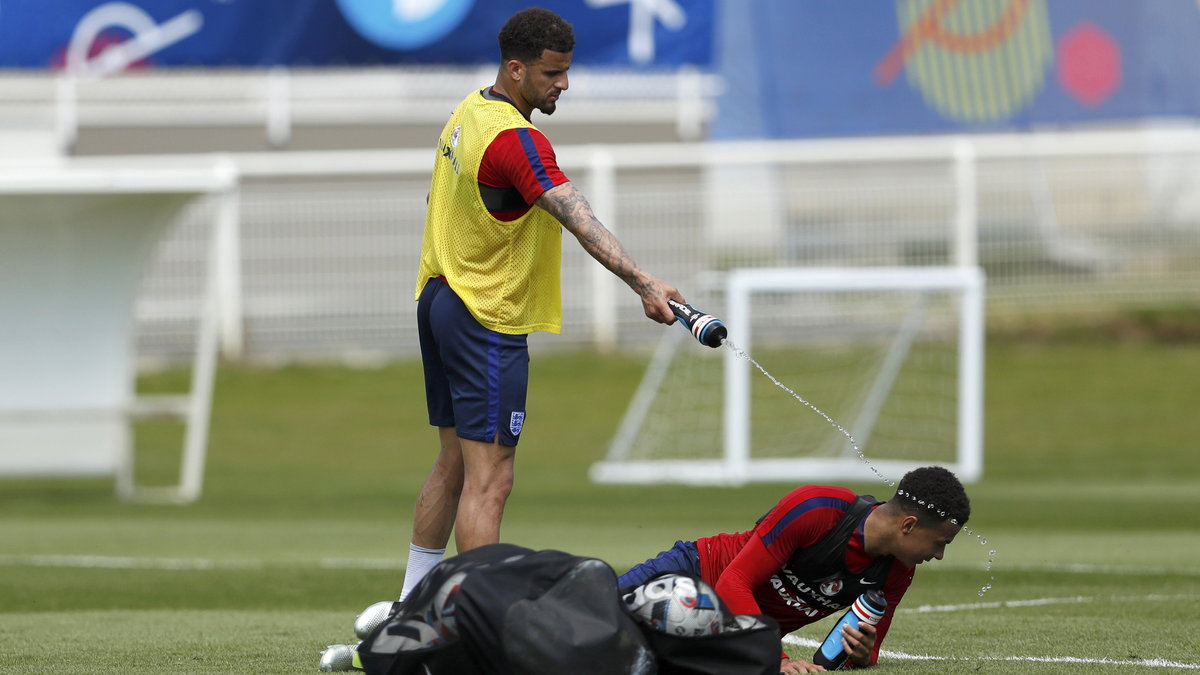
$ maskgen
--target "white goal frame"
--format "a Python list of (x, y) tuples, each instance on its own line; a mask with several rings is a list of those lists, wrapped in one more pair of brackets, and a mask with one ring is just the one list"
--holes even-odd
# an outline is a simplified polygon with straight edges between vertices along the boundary
[[(966, 483), (977, 482), (983, 474), (984, 275), (980, 267), (952, 267), (818, 268), (761, 268), (733, 270), (726, 278), (726, 321), (734, 346), (752, 345), (751, 301), (754, 293), (788, 290), (833, 290), (850, 291), (899, 290), (958, 291), (960, 306), (957, 349), (957, 444), (954, 462), (874, 459), (867, 455), (870, 466), (857, 456), (780, 458), (754, 458), (751, 453), (750, 394), (753, 364), (728, 347), (724, 353), (722, 457), (717, 459), (630, 460), (610, 451), (609, 458), (591, 466), (590, 479), (600, 483), (648, 484), (665, 483), (739, 485), (751, 482), (808, 482), (826, 480), (879, 480), (871, 466), (894, 480), (913, 468), (934, 463), (947, 467)], [(643, 412), (661, 379), (660, 355), (655, 358), (626, 415), (613, 446), (631, 443)], [(888, 359), (903, 358), (905, 336), (897, 336)], [(659, 351), (673, 348), (669, 343), (679, 340), (667, 338)], [(890, 377), (886, 364), (881, 378)], [(819, 409), (821, 401), (810, 401)]]

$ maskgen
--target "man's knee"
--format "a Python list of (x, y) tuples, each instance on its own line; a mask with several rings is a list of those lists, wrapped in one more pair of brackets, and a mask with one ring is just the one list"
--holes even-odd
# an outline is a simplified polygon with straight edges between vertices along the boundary
[(463, 440), (463, 453), (466, 476), (466, 489), (487, 494), (507, 496), (511, 491), (514, 480), (514, 468), (515, 448), (494, 443), (488, 444)]
[(503, 502), (511, 493), (514, 481), (513, 473), (510, 465), (506, 468), (502, 467), (492, 467), (496, 470), (488, 471), (468, 472), (468, 478), (465, 482), (464, 491), (469, 491), (496, 500)]

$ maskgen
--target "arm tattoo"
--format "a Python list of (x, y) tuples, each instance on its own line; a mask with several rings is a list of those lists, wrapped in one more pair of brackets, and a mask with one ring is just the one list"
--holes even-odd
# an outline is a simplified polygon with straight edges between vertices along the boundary
[(633, 290), (643, 295), (653, 284), (644, 279), (640, 269), (624, 249), (620, 242), (596, 217), (584, 195), (569, 182), (548, 189), (535, 203), (550, 213), (568, 230), (573, 234), (588, 253), (605, 267), (627, 283)]

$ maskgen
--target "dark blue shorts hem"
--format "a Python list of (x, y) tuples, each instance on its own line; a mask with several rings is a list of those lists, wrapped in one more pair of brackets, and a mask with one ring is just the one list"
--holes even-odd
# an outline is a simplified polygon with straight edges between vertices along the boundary
[(441, 278), (431, 278), (420, 293), (417, 315), (425, 382), (427, 407), (430, 424), (439, 427), (454, 427), (459, 437), (486, 443), (498, 441), (501, 445), (516, 446), (524, 426), (526, 397), (528, 385), (528, 348), (526, 335), (510, 335), (487, 329), (476, 320), (456, 293)]

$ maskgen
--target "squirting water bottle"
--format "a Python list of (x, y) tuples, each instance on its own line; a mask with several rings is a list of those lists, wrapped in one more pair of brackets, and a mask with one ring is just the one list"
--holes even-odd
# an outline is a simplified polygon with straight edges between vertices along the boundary
[(689, 305), (668, 299), (668, 303), (676, 316), (700, 343), (713, 348), (720, 347), (727, 336), (727, 330), (721, 320), (709, 314), (704, 313)]
[(842, 627), (848, 625), (857, 629), (863, 623), (875, 625), (883, 618), (887, 605), (886, 596), (879, 590), (873, 589), (859, 596), (850, 608), (834, 626), (814, 655), (813, 663), (829, 670), (839, 670), (850, 655), (843, 649)]

